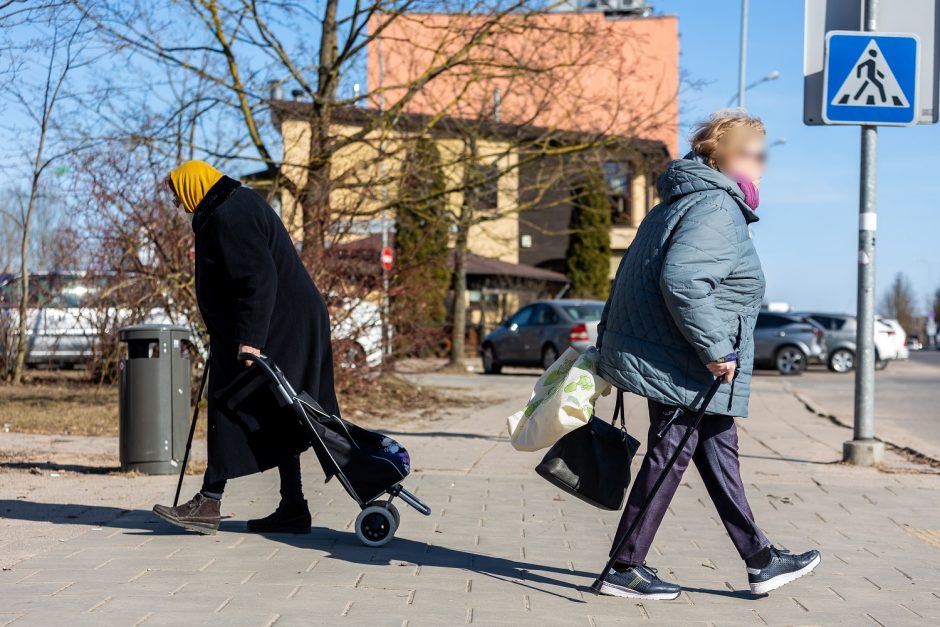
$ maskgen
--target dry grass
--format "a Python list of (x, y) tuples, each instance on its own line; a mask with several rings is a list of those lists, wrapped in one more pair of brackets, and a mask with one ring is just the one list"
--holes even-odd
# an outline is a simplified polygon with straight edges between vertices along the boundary
[(90, 435), (116, 435), (118, 431), (118, 396), (116, 386), (100, 386), (89, 383), (83, 373), (77, 372), (52, 373), (39, 371), (30, 375), (26, 382), (20, 386), (0, 385), (0, 428), (7, 431), (47, 434)]
[[(33, 371), (26, 382), (18, 387), (0, 383), (0, 429), (22, 433), (109, 436), (118, 435), (118, 393), (116, 384), (99, 385), (88, 382), (86, 373), (72, 372)], [(346, 384), (345, 388), (338, 391), (344, 417), (366, 426), (377, 427), (404, 419), (422, 418), (442, 409), (469, 400), (453, 391), (417, 386), (396, 375), (382, 374)], [(196, 438), (205, 438), (205, 414), (203, 409), (197, 428)]]

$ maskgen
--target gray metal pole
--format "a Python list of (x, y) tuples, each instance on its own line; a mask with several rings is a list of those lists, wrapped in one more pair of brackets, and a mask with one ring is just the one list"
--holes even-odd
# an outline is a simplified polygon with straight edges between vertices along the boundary
[(741, 18), (740, 41), (739, 75), (738, 98), (737, 100), (739, 108), (745, 108), (746, 76), (747, 33), (748, 23), (748, 18), (749, 0), (742, 0)]
[[(380, 216), (381, 222), (381, 238), (382, 252), (389, 246), (388, 220), (387, 215), (388, 193), (387, 181), (385, 181), (385, 165), (386, 157), (384, 153), (386, 128), (382, 128), (383, 134), (379, 144), (379, 174), (382, 187), (381, 196), (382, 207)], [(381, 314), (381, 351), (383, 355), (383, 366), (387, 366), (385, 356), (391, 354), (390, 328), (389, 273), (383, 266), (382, 271), (383, 284)], [(379, 111), (384, 113), (385, 100), (384, 91), (384, 62), (383, 39), (379, 36), (378, 41)]]
[[(857, 294), (857, 322), (854, 415), (854, 439), (844, 444), (844, 461), (860, 465), (872, 465), (883, 459), (884, 444), (874, 440), (874, 386), (875, 352), (874, 342), (875, 276), (876, 187), (877, 141), (877, 126), (864, 124), (861, 129), (858, 261)], [(866, 31), (876, 31), (877, 0), (864, 0), (864, 26)]]
[(876, 217), (876, 174), (877, 126), (862, 126), (861, 134), (860, 190), (857, 297), (857, 363), (855, 375), (856, 388), (855, 392), (854, 437), (858, 440), (872, 439), (874, 435), (874, 341), (875, 269), (874, 265)]

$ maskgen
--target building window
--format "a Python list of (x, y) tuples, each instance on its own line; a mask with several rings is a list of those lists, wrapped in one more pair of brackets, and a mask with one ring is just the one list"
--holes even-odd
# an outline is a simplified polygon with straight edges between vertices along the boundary
[(608, 161), (603, 164), (604, 175), (608, 190), (608, 195), (611, 203), (613, 224), (633, 226), (630, 187), (631, 180), (629, 163), (621, 161)]
[(499, 167), (494, 164), (477, 164), (472, 167), (470, 179), (470, 192), (473, 198), (475, 209), (494, 210), (498, 208)]

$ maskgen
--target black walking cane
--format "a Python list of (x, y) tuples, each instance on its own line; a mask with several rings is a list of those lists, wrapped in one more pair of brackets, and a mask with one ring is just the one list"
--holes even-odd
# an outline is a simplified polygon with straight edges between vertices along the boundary
[[(694, 420), (687, 428), (678, 446), (651, 490), (650, 494), (617, 544), (603, 570), (591, 586), (591, 590), (596, 594), (600, 593), (603, 581), (616, 561), (619, 554), (628, 539), (642, 520), (652, 501), (686, 445), (693, 431), (697, 428), (706, 412), (707, 407), (718, 390), (721, 384), (721, 380), (716, 378), (707, 392)], [(676, 415), (670, 420), (670, 424), (678, 416)]]
[(199, 406), (205, 389), (209, 367), (209, 359), (207, 358), (204, 366), (204, 370), (201, 379), (198, 394), (196, 398), (191, 425), (184, 455), (182, 462), (178, 483), (173, 503), (173, 507), (177, 507), (183, 481), (187, 466), (198, 418), (199, 410)]

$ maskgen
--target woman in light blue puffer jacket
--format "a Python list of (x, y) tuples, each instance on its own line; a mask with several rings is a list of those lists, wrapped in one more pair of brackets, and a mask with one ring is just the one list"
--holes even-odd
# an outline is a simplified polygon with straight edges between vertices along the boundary
[(654, 599), (677, 598), (681, 587), (662, 580), (644, 563), (652, 541), (687, 466), (694, 461), (729, 535), (745, 563), (752, 593), (763, 594), (813, 570), (821, 559), (817, 550), (797, 555), (774, 548), (756, 524), (745, 495), (739, 467), (735, 417), (746, 417), (754, 352), (753, 331), (766, 284), (748, 226), (757, 221), (758, 187), (765, 165), (765, 133), (762, 121), (737, 110), (717, 113), (697, 127), (691, 142), (692, 153), (671, 163), (658, 182), (661, 201), (644, 220), (621, 263), (598, 329), (599, 372), (617, 388), (648, 398), (651, 423), (646, 455), (633, 487), (613, 545), (617, 547), (673, 453), (714, 377), (725, 383), (713, 399), (697, 433), (692, 435), (641, 521), (619, 552), (616, 567), (606, 575), (600, 592), (610, 595)]

